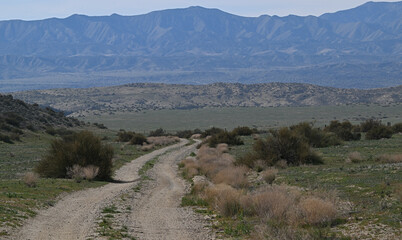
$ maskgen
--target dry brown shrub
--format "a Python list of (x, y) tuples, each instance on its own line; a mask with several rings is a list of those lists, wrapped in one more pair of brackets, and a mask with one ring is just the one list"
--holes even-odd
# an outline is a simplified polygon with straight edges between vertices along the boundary
[(363, 159), (362, 155), (358, 152), (353, 152), (349, 153), (347, 158), (346, 161), (347, 162), (358, 163), (363, 161)]
[(219, 153), (227, 153), (229, 150), (228, 144), (224, 143), (221, 143), (217, 145), (216, 148)]
[(175, 136), (159, 136), (157, 137), (148, 137), (147, 140), (148, 143), (158, 146), (163, 146), (172, 144), (180, 141), (180, 138), (179, 138)]
[(141, 150), (144, 151), (149, 151), (153, 149), (154, 148), (154, 144), (147, 144), (149, 145), (145, 145), (141, 146)]
[(282, 169), (286, 169), (288, 166), (287, 161), (282, 159), (283, 160), (279, 160), (275, 165), (277, 168)]
[(297, 207), (296, 208), (296, 203), (295, 199), (292, 195), (287, 192), (285, 188), (277, 186), (273, 186), (265, 189), (265, 191), (254, 195), (253, 200), (256, 213), (262, 218), (274, 219), (283, 221), (287, 221), (289, 218), (289, 212), (295, 211)]
[(379, 161), (383, 163), (398, 163), (402, 162), (402, 154), (382, 154), (384, 155), (380, 155), (377, 159)]
[(336, 206), (332, 203), (316, 197), (309, 197), (304, 199), (300, 202), (300, 206), (303, 212), (304, 217), (304, 221), (309, 224), (314, 224), (312, 225), (328, 223), (332, 221), (336, 218), (337, 214)]
[(231, 187), (231, 186), (224, 184), (219, 184), (214, 186), (206, 188), (205, 191), (205, 197), (208, 202), (218, 211), (224, 216), (233, 216), (241, 211), (240, 199), (242, 192)]
[(92, 165), (88, 165), (90, 166), (87, 166), (83, 168), (82, 169), (85, 180), (86, 179), (90, 181), (94, 179), (98, 175), (99, 171), (99, 167)]
[(24, 183), (29, 187), (35, 187), (39, 178), (39, 175), (36, 173), (32, 172), (28, 172), (24, 175), (23, 179)]
[(271, 184), (273, 183), (276, 178), (276, 176), (278, 172), (278, 170), (274, 168), (269, 168), (271, 169), (267, 169), (261, 173), (263, 179), (266, 183)]
[(82, 167), (79, 165), (76, 164), (71, 167), (68, 167), (67, 170), (67, 176), (71, 178), (76, 180), (78, 182), (82, 180), (85, 176), (83, 171), (83, 167)]
[(252, 134), (253, 140), (257, 140), (260, 139), (260, 135), (258, 134)]
[(248, 187), (249, 183), (247, 177), (247, 172), (250, 170), (246, 167), (242, 166), (230, 166), (225, 168), (220, 171), (214, 176), (213, 175), (212, 181), (216, 184), (224, 183), (233, 187), (237, 188), (241, 188)]

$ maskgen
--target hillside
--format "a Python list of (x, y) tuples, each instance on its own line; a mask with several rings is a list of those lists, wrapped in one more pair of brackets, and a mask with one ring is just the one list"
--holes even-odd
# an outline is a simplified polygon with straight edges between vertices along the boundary
[(402, 2), (370, 2), (356, 8), (320, 16), (301, 17), (292, 15), (284, 17), (263, 15), (259, 17), (243, 17), (234, 15), (215, 9), (196, 7), (158, 11), (136, 16), (122, 16), (115, 14), (108, 16), (93, 17), (81, 15), (74, 15), (64, 19), (55, 18), (35, 21), (0, 21), (0, 92), (62, 87), (78, 87), (107, 86), (135, 82), (154, 82), (196, 84), (218, 82), (258, 83), (263, 82), (298, 82), (345, 88), (371, 88), (401, 85), (402, 37)]
[(24, 134), (22, 130), (27, 129), (32, 131), (41, 130), (51, 127), (70, 127), (79, 126), (84, 124), (77, 120), (77, 119), (65, 117), (63, 112), (57, 112), (50, 108), (43, 108), (35, 104), (31, 105), (17, 99), (13, 99), (11, 95), (0, 95), (0, 141), (5, 140), (4, 137), (10, 135), (13, 140), (18, 140), (20, 134)]
[(402, 86), (380, 89), (365, 90), (349, 89), (342, 89), (305, 84), (273, 83), (247, 85), (243, 84), (218, 83), (207, 85), (177, 85), (142, 83), (119, 86), (83, 89), (61, 89), (29, 91), (13, 93), (14, 97), (29, 102), (33, 102), (64, 111), (74, 116), (84, 116), (88, 114), (112, 114), (118, 112), (133, 112), (154, 109), (186, 109), (210, 107), (246, 107), (301, 106), (335, 105), (354, 104), (390, 104), (402, 102)]

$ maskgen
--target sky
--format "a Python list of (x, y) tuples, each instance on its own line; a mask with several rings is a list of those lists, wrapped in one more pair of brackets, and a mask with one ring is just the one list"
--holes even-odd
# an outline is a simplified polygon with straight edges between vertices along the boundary
[[(191, 6), (201, 6), (209, 8), (217, 8), (230, 13), (243, 16), (259, 16), (265, 14), (272, 15), (285, 16), (292, 14), (301, 16), (312, 15), (318, 16), (324, 13), (348, 9), (358, 6), (369, 0), (0, 0), (0, 20), (20, 19), (25, 20), (35, 20), (49, 18), (53, 17), (64, 18), (74, 14), (81, 14), (93, 16), (97, 16), (110, 15), (114, 13), (122, 15), (134, 15), (143, 14), (157, 10), (177, 8), (183, 8)], [(398, 2), (396, 1), (386, 1), (389, 2)]]

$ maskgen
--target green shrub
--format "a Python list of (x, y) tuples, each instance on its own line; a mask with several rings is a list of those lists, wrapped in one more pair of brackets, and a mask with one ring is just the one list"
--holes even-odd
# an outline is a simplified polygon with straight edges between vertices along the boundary
[(141, 145), (145, 142), (146, 144), (147, 140), (146, 137), (144, 135), (136, 133), (137, 134), (134, 134), (130, 141), (130, 144), (135, 145)]
[(385, 125), (382, 125), (371, 128), (368, 132), (367, 131), (365, 138), (368, 140), (376, 140), (384, 138), (391, 138), (393, 133), (393, 132), (390, 127), (384, 126)]
[(117, 141), (122, 142), (128, 142), (134, 137), (135, 133), (136, 132), (132, 132), (130, 131), (126, 132), (125, 130), (120, 130), (117, 134)]
[(400, 123), (394, 124), (392, 127), (392, 131), (395, 133), (402, 133), (402, 122)]
[(167, 134), (165, 130), (161, 128), (159, 128), (155, 130), (150, 132), (149, 135), (151, 137), (163, 136), (167, 136)]
[(367, 132), (374, 128), (379, 127), (383, 125), (380, 120), (370, 119), (363, 122), (360, 124), (360, 128), (361, 132)]
[(244, 163), (249, 166), (254, 164), (255, 161), (259, 160), (263, 160), (267, 165), (271, 166), (275, 165), (278, 161), (285, 160), (289, 165), (312, 164), (322, 164), (322, 158), (312, 151), (309, 142), (302, 136), (286, 127), (275, 131), (273, 129), (270, 135), (265, 139), (258, 139), (253, 146), (253, 151), (237, 162), (238, 163)]
[(178, 136), (180, 138), (186, 138), (188, 139), (194, 134), (192, 130), (185, 130), (181, 131), (177, 131), (175, 135), (176, 136)]
[(69, 136), (67, 136), (61, 139), (55, 139), (51, 144), (51, 146), (44, 158), (39, 163), (34, 170), (43, 177), (62, 178), (67, 178), (67, 169), (71, 169), (74, 165), (78, 165), (84, 167), (91, 165), (99, 167), (99, 172), (96, 179), (107, 180), (111, 178), (112, 160), (114, 151), (110, 146), (104, 145), (101, 142), (100, 138), (95, 136), (90, 131), (83, 131)]
[(16, 113), (12, 112), (10, 112), (5, 114), (6, 116), (5, 120), (6, 122), (7, 123), (16, 127), (20, 127), (21, 122), (24, 120), (21, 116)]
[(213, 127), (208, 129), (207, 129), (202, 133), (202, 137), (205, 138), (205, 137), (214, 135), (224, 132), (224, 130), (220, 128)]
[(246, 126), (240, 126), (238, 127), (234, 129), (233, 129), (232, 133), (236, 134), (234, 135), (243, 136), (251, 136), (249, 135), (253, 134), (253, 130)]
[(225, 131), (214, 135), (212, 135), (212, 137), (208, 139), (208, 143), (210, 147), (215, 147), (220, 143), (225, 143), (229, 145), (243, 145), (244, 143), (237, 135), (232, 132), (229, 132)]
[(336, 134), (329, 132), (324, 131), (318, 128), (313, 128), (313, 125), (309, 123), (305, 122), (295, 125), (291, 126), (290, 129), (306, 139), (312, 147), (327, 147), (331, 146), (340, 145), (341, 144), (341, 140)]
[(0, 141), (2, 141), (6, 143), (13, 144), (12, 140), (11, 140), (10, 136), (6, 135), (4, 135), (0, 133)]
[(345, 141), (349, 141), (360, 140), (361, 138), (361, 134), (356, 132), (356, 128), (348, 121), (341, 122), (337, 121), (331, 121), (329, 126), (328, 126), (324, 129), (325, 131), (334, 133), (341, 139)]

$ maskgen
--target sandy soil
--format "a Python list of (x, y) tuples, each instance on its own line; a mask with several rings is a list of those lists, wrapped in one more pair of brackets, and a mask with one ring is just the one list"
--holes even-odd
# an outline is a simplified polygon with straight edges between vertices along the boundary
[(195, 146), (185, 146), (186, 140), (177, 144), (158, 150), (134, 160), (117, 171), (115, 179), (125, 183), (111, 183), (99, 188), (90, 189), (76, 192), (66, 196), (53, 207), (40, 211), (36, 217), (28, 221), (11, 239), (64, 239), (85, 239), (93, 234), (96, 229), (96, 220), (102, 208), (106, 206), (122, 193), (132, 188), (137, 184), (138, 170), (145, 162), (161, 154), (161, 163), (156, 166), (157, 182), (155, 189), (149, 190), (149, 194), (144, 194), (139, 203), (133, 201), (132, 205), (137, 205), (131, 214), (132, 226), (138, 227), (142, 232), (140, 239), (206, 239), (202, 234), (201, 227), (191, 219), (193, 213), (179, 207), (180, 197), (184, 192), (185, 184), (177, 176), (174, 168), (175, 162), (190, 152), (194, 150)]

